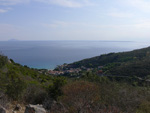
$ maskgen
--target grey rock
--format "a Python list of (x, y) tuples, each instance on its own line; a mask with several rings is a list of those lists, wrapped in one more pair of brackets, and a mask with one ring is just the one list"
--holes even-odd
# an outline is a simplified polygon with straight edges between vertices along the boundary
[(30, 104), (26, 106), (25, 113), (46, 113), (46, 111), (43, 107), (42, 105), (32, 105)]

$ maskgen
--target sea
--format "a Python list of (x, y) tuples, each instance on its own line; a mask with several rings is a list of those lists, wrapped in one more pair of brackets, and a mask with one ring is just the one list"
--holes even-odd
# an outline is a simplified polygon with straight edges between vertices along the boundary
[(2, 54), (6, 56), (8, 56), (8, 58), (13, 59), (16, 63), (20, 63), (22, 65), (27, 65), (28, 67), (40, 69), (54, 69), (56, 66), (61, 65), (65, 63), (71, 63), (96, 56), (101, 56), (99, 55), (115, 52), (122, 52), (129, 51), (146, 47), (149, 47), (150, 44), (147, 42), (143, 42), (123, 41), (75, 41), (69, 41), (63, 40), (65, 41), (60, 40), (62, 41), (0, 41), (0, 54)]

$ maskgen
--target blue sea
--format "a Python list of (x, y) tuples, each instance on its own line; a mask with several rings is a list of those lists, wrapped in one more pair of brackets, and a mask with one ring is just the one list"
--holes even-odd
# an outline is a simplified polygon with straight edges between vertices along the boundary
[(54, 69), (57, 65), (61, 65), (65, 63), (70, 63), (84, 59), (112, 52), (119, 52), (128, 51), (136, 49), (144, 48), (149, 46), (149, 43), (144, 42), (140, 42), (116, 41), (0, 41), (0, 52), (5, 55), (14, 60), (14, 61), (23, 65), (26, 65), (32, 68), (36, 68), (41, 69), (45, 68), (46, 69)]

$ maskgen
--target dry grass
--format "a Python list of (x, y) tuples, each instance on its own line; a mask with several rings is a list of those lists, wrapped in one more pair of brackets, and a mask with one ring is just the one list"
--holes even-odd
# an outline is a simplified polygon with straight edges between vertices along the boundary
[[(9, 108), (7, 109), (7, 113), (24, 113), (25, 111), (25, 105), (24, 104), (17, 103), (19, 102), (13, 101), (15, 102), (11, 102), (9, 105)], [(13, 112), (15, 107), (16, 107), (17, 104), (19, 104), (21, 107), (22, 108), (18, 111)]]

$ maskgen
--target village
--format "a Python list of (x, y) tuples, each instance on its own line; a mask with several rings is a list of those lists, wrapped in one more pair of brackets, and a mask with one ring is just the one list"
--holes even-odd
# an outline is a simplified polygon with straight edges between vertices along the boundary
[[(65, 64), (63, 65), (57, 66), (57, 68), (53, 70), (48, 70), (48, 74), (53, 75), (61, 75), (70, 74), (74, 74), (72, 73), (78, 74), (83, 71), (88, 71), (86, 72), (91, 71), (95, 70), (93, 69), (95, 68), (87, 68), (83, 66), (82, 66), (78, 68), (63, 68), (67, 66), (67, 64)], [(102, 70), (103, 66), (98, 66), (97, 69), (98, 69), (97, 73), (100, 74), (104, 73), (103, 72)]]

